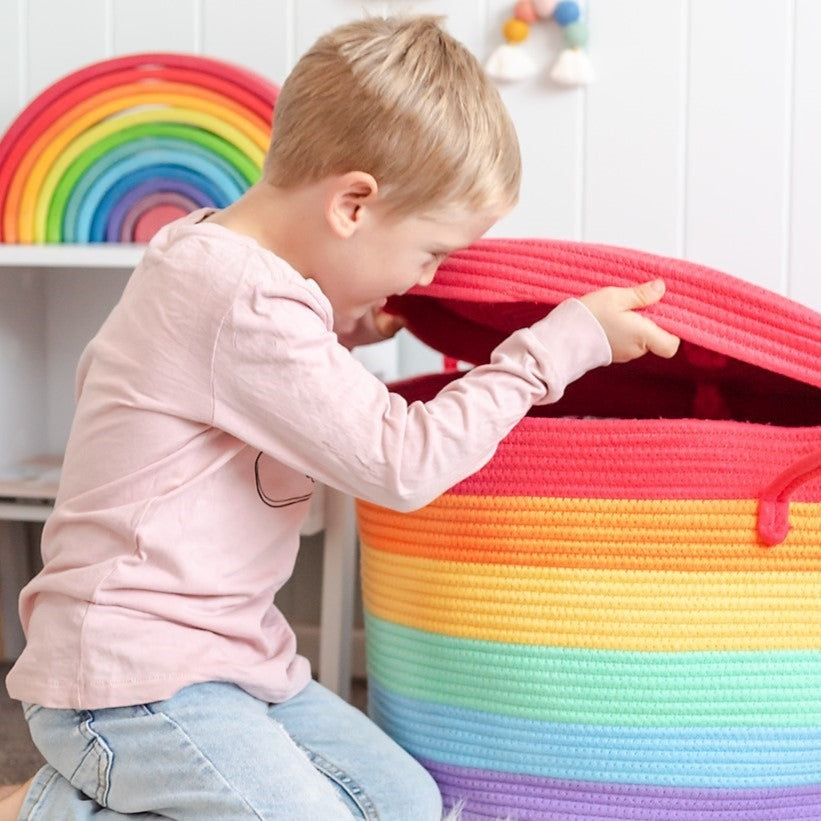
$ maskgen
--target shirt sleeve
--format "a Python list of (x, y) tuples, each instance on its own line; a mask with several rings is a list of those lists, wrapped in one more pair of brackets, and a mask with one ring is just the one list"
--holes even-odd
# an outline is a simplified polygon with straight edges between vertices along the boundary
[(515, 332), (495, 349), (490, 361), (444, 387), (431, 401), (409, 403), (368, 372), (338, 341), (312, 299), (293, 289), (256, 288), (247, 298), (237, 298), (223, 322), (215, 344), (212, 369), (213, 424), (285, 464), (344, 492), (393, 509), (406, 511), (420, 508), (488, 462), (500, 441), (533, 406), (559, 400), (567, 384), (590, 369), (610, 362), (610, 348), (600, 324), (578, 300), (567, 300), (533, 326)]

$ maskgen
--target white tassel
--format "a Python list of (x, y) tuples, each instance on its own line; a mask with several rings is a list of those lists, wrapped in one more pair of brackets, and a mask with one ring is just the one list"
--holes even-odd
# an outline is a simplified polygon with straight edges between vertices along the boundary
[(524, 80), (537, 74), (538, 68), (526, 50), (518, 45), (502, 44), (492, 53), (485, 66), (488, 75), (498, 81), (513, 81)]
[(562, 51), (550, 73), (551, 79), (556, 83), (569, 86), (576, 86), (589, 84), (595, 80), (595, 74), (592, 64), (586, 52), (580, 48), (569, 48)]

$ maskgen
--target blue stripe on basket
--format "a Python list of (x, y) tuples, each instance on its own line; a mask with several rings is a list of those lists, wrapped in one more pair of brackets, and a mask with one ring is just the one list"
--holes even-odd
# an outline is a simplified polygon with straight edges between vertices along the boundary
[(766, 788), (821, 783), (821, 727), (660, 728), (562, 724), (521, 719), (413, 699), (394, 693), (372, 680), (368, 682), (371, 718), (414, 756), (450, 765), (581, 781), (685, 787)]

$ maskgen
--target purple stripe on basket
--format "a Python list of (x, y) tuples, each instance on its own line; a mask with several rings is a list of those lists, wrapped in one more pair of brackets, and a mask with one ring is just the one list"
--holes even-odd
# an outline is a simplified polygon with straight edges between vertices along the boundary
[(422, 760), (439, 785), (447, 809), (463, 802), (462, 820), (509, 818), (519, 821), (583, 821), (587, 819), (618, 819), (622, 821), (798, 821), (821, 820), (821, 785), (767, 789), (711, 789), (629, 785), (561, 780), (458, 767)]

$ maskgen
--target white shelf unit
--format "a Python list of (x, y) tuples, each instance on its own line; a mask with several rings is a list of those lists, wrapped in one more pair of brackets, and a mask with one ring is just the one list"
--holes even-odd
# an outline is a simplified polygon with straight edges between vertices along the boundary
[(0, 615), (3, 624), (0, 639), (3, 655), (13, 658), (23, 647), (23, 639), (16, 616), (18, 591), (39, 565), (39, 526), (50, 514), (57, 489), (57, 470), (67, 437), (74, 405), (74, 371), (81, 351), (111, 309), (144, 249), (137, 245), (13, 245), (0, 243)]
[(0, 520), (44, 521), (50, 509), (40, 501), (53, 496), (57, 485), (33, 486), (30, 478), (22, 478), (16, 486), (13, 479), (27, 463), (47, 455), (53, 461), (63, 452), (73, 410), (73, 382), (76, 363), (83, 348), (117, 300), (130, 273), (145, 249), (138, 245), (22, 245), (0, 244), (0, 499)]

